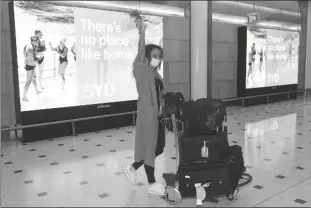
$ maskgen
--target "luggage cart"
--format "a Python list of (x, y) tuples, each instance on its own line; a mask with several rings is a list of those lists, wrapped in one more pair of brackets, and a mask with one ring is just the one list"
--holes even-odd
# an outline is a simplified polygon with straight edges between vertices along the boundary
[[(168, 117), (161, 118), (161, 122), (167, 123), (172, 125), (172, 131), (174, 135), (175, 144), (176, 150), (176, 173), (170, 174), (164, 173), (162, 177), (166, 180), (167, 184), (165, 192), (164, 197), (167, 203), (171, 205), (176, 205), (182, 201), (182, 195), (178, 189), (179, 186), (178, 181), (176, 178), (179, 165), (182, 160), (179, 149), (180, 149), (180, 137), (183, 133), (184, 129), (184, 123), (176, 118), (175, 113), (166, 112), (166, 115), (171, 115)], [(227, 199), (231, 201), (236, 200), (238, 194), (239, 188), (248, 184), (252, 181), (252, 176), (244, 172), (238, 186), (233, 194), (227, 195)], [(204, 184), (195, 184), (196, 190), (197, 206), (202, 206), (202, 203), (206, 197), (206, 194), (204, 188), (209, 186), (209, 184)], [(208, 199), (208, 201), (215, 202), (213, 203), (218, 203), (218, 199), (214, 197)], [(172, 111), (171, 109), (167, 111)]]
[[(164, 196), (165, 200), (171, 205), (175, 205), (179, 203), (182, 199), (182, 195), (178, 189), (178, 181), (175, 179), (176, 177), (180, 161), (179, 146), (179, 140), (180, 136), (183, 132), (183, 122), (177, 119), (176, 118), (174, 113), (170, 113), (170, 118), (163, 118), (161, 121), (165, 123), (172, 124), (172, 128), (174, 136), (175, 145), (176, 149), (176, 173), (174, 174), (163, 174), (163, 178), (167, 179), (170, 175), (170, 182), (171, 183), (167, 184)], [(182, 130), (178, 130), (177, 126), (179, 122), (181, 129)]]

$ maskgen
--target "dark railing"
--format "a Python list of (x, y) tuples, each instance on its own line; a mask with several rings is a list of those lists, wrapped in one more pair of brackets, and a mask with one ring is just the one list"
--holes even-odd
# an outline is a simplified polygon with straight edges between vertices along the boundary
[[(12, 131), (30, 128), (45, 126), (60, 124), (67, 123), (71, 123), (72, 125), (72, 131), (73, 135), (76, 135), (76, 128), (75, 123), (81, 121), (91, 120), (112, 117), (127, 115), (132, 115), (133, 117), (133, 125), (135, 125), (135, 116), (137, 112), (138, 111), (133, 111), (131, 112), (119, 113), (115, 114), (103, 115), (98, 116), (86, 117), (82, 118), (65, 120), (59, 121), (42, 123), (23, 126), (14, 127), (2, 128), (1, 131)], [(246, 99), (250, 99), (260, 97), (267, 97), (267, 105), (269, 102), (269, 97), (271, 96), (278, 95), (287, 94), (288, 101), (290, 98), (290, 94), (292, 93), (296, 93), (303, 92), (303, 94), (305, 98), (307, 97), (307, 93), (309, 89), (301, 89), (303, 90), (290, 91), (286, 92), (274, 93), (262, 95), (251, 96), (234, 98), (227, 99), (223, 99), (224, 102), (242, 100), (242, 107), (244, 107), (244, 102)]]

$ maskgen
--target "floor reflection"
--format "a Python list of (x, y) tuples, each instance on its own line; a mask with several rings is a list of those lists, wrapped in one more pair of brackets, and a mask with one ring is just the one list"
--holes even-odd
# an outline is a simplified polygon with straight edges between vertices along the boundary
[[(149, 206), (156, 207), (169, 206), (164, 200), (147, 194), (147, 180), (143, 169), (138, 171), (138, 177), (139, 187), (133, 189), (127, 182), (120, 167), (133, 161), (133, 154), (135, 127), (127, 127), (119, 129), (110, 130), (94, 133), (83, 134), (76, 137), (68, 137), (25, 144), (14, 141), (2, 143), (2, 206), (12, 207), (27, 206), (56, 206), (94, 207), (113, 206)], [(242, 146), (247, 170), (254, 178), (253, 182), (240, 190), (239, 200), (232, 202), (221, 198), (219, 204), (204, 203), (204, 207), (244, 206), (282, 206), (311, 207), (310, 195), (311, 191), (311, 101), (295, 100), (293, 101), (245, 108), (235, 107), (229, 107), (228, 128), (229, 144)], [(164, 154), (159, 157), (156, 162), (156, 180), (163, 181), (161, 177), (163, 172), (170, 173), (176, 171), (176, 150), (174, 146), (173, 136), (169, 133)], [(195, 206), (195, 199), (185, 199), (177, 206)]]

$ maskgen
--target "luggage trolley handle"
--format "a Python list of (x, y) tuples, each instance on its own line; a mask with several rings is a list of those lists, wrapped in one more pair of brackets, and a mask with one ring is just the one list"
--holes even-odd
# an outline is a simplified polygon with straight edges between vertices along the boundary
[[(177, 172), (179, 165), (180, 161), (179, 144), (179, 136), (183, 134), (184, 130), (184, 123), (178, 119), (176, 119), (176, 117), (175, 113), (172, 113), (168, 114), (163, 114), (159, 116), (160, 120), (165, 124), (167, 124), (170, 126), (169, 128), (173, 127), (172, 128), (174, 136), (175, 143), (176, 149), (176, 172)], [(181, 129), (178, 129), (177, 124), (180, 123)], [(172, 126), (169, 125), (172, 124)]]
[[(176, 153), (176, 172), (177, 172), (179, 165), (180, 161), (179, 144), (179, 137), (183, 132), (183, 122), (177, 119), (176, 120), (175, 114), (171, 114), (171, 118), (173, 127), (174, 139), (175, 139)], [(177, 122), (180, 122), (181, 124), (181, 131), (178, 131), (177, 124)]]

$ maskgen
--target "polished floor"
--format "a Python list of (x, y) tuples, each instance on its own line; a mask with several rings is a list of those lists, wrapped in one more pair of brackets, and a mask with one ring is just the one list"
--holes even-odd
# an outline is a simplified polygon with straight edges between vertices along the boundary
[[(133, 151), (135, 128), (131, 127), (85, 134), (74, 137), (69, 137), (24, 144), (17, 142), (6, 142), (2, 144), (1, 166), (2, 172), (2, 194), (1, 198), (3, 207), (40, 206), (53, 206), (57, 207), (74, 206), (84, 207), (123, 206), (143, 206), (160, 207), (169, 206), (164, 199), (147, 194), (147, 180), (143, 169), (139, 170), (139, 182), (137, 188), (132, 188), (127, 182), (121, 170), (121, 165), (131, 163), (133, 159)], [(243, 146), (244, 158), (247, 168), (247, 172), (253, 176), (253, 182), (240, 190), (237, 201), (230, 202), (225, 198), (221, 198), (218, 204), (204, 203), (205, 207), (244, 206), (280, 206), (311, 207), (311, 101), (301, 100), (258, 106), (248, 108), (232, 107), (228, 110), (230, 115), (228, 120), (230, 144), (237, 144)], [(165, 153), (156, 160), (156, 178), (163, 182), (160, 175), (164, 172), (174, 172), (176, 163), (173, 136), (168, 133)], [(195, 206), (195, 199), (184, 199), (178, 206)]]

